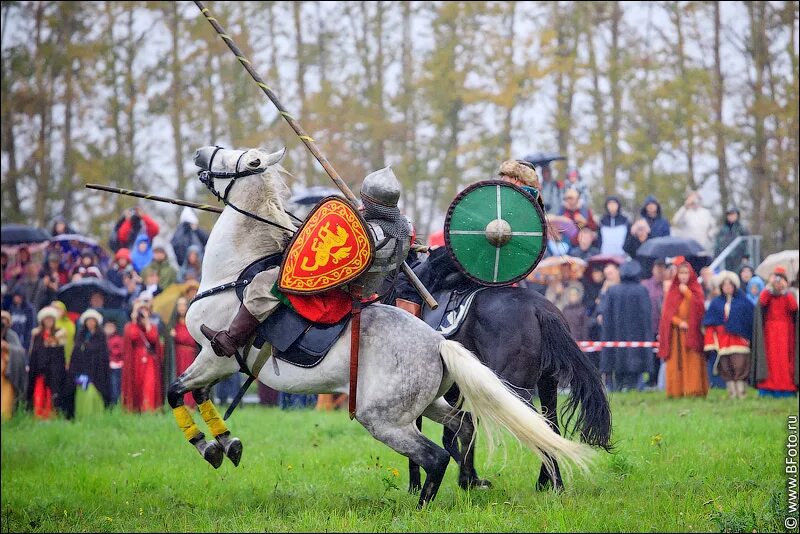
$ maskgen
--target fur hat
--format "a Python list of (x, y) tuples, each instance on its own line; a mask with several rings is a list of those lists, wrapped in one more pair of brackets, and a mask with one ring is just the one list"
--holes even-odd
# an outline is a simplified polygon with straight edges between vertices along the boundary
[(516, 160), (507, 160), (502, 163), (499, 168), (498, 173), (499, 176), (506, 176), (518, 179), (526, 185), (537, 189), (541, 188), (538, 176), (534, 169)]
[(723, 270), (715, 276), (714, 281), (715, 286), (720, 287), (720, 290), (722, 285), (725, 280), (730, 280), (734, 285), (737, 290), (740, 289), (741, 284), (739, 276), (734, 272), (726, 270)]
[(55, 321), (58, 319), (58, 311), (55, 307), (51, 306), (44, 306), (37, 314), (37, 319), (38, 323), (42, 323), (45, 318), (50, 317)]
[(89, 308), (80, 315), (79, 320), (79, 324), (85, 324), (85, 321), (90, 318), (94, 318), (97, 322), (98, 326), (102, 326), (103, 322), (103, 318), (101, 314), (96, 310), (92, 308)]

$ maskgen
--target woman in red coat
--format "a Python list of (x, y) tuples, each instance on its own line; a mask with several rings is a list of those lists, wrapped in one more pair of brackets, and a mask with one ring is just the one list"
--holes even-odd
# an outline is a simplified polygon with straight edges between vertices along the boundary
[(784, 396), (793, 395), (798, 390), (795, 381), (796, 370), (795, 339), (797, 326), (794, 320), (798, 310), (798, 303), (789, 287), (785, 268), (780, 266), (775, 269), (770, 281), (759, 297), (759, 304), (762, 308), (763, 320), (763, 340), (766, 359), (766, 378), (755, 383), (760, 395)]
[[(174, 344), (175, 372), (178, 377), (192, 364), (199, 352), (199, 348), (197, 343), (191, 335), (188, 330), (185, 320), (186, 313), (188, 309), (188, 300), (184, 297), (180, 297), (176, 302), (174, 325), (170, 333), (172, 339)], [(191, 393), (186, 393), (184, 397), (184, 404), (189, 407), (195, 406), (195, 402)]]
[(161, 407), (163, 402), (161, 398), (161, 370), (163, 351), (156, 326), (150, 321), (150, 310), (137, 301), (134, 305), (132, 315), (132, 321), (126, 325), (123, 336), (124, 344), (123, 352), (122, 391), (122, 399), (123, 405), (127, 410), (136, 412), (153, 411)]

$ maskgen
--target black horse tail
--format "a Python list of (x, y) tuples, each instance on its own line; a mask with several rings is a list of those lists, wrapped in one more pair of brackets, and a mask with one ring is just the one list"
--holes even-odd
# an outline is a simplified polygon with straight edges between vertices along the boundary
[(611, 436), (611, 413), (608, 399), (598, 370), (574, 340), (564, 319), (554, 311), (544, 310), (540, 308), (537, 312), (542, 339), (543, 372), (548, 372), (548, 368), (557, 377), (560, 384), (568, 385), (570, 389), (569, 397), (561, 412), (561, 417), (565, 430), (571, 433), (580, 431), (581, 441), (608, 451), (612, 451)]

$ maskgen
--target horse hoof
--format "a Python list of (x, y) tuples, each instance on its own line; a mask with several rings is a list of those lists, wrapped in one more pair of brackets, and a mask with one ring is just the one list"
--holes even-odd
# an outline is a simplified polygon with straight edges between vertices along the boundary
[(243, 448), (241, 441), (237, 438), (231, 438), (225, 450), (225, 455), (230, 459), (234, 466), (238, 466), (240, 462), (242, 454)]
[(411, 494), (417, 494), (421, 489), (421, 484), (419, 483), (409, 483), (408, 492)]
[(215, 442), (207, 442), (207, 446), (202, 451), (203, 458), (216, 469), (220, 467), (224, 458), (224, 452), (222, 447)]
[(459, 480), (459, 486), (463, 489), (488, 489), (492, 488), (492, 483), (488, 480), (478, 478), (474, 477), (466, 480)]

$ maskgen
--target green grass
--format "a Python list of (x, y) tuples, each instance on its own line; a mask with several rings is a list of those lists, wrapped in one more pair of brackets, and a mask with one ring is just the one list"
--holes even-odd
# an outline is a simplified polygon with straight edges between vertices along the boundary
[[(250, 405), (236, 411), (228, 425), (244, 444), (244, 456), (237, 469), (228, 460), (216, 471), (184, 440), (170, 412), (139, 416), (112, 412), (88, 422), (36, 421), (24, 415), (2, 425), (2, 531), (596, 531), (783, 531), (786, 502), (783, 470), (787, 415), (797, 412), (796, 399), (758, 399), (752, 394), (742, 403), (724, 400), (724, 392), (714, 390), (708, 399), (667, 400), (662, 393), (628, 393), (612, 396), (616, 453), (599, 453), (590, 475), (575, 475), (561, 495), (534, 491), (540, 462), (510, 437), (489, 463), (483, 448), (478, 451), (478, 473), (494, 482), (492, 490), (461, 491), (456, 484), (457, 468), (452, 461), (436, 501), (420, 512), (415, 508), (417, 497), (407, 493), (407, 460), (373, 438), (344, 412), (287, 411)], [(426, 420), (426, 433), (439, 443), (441, 427)]]

